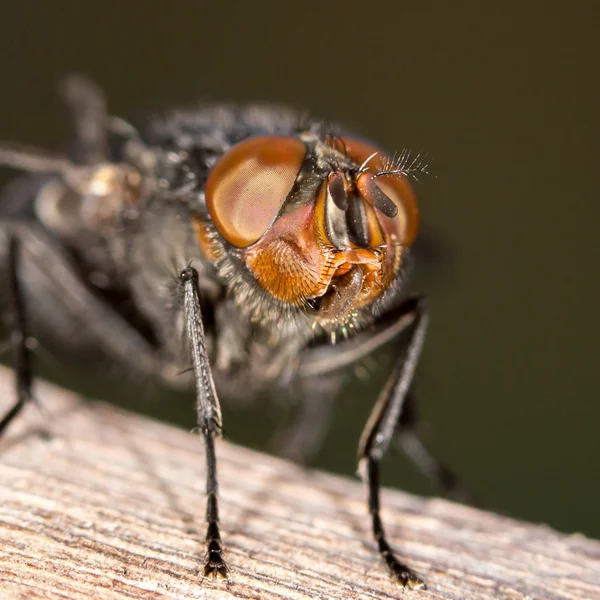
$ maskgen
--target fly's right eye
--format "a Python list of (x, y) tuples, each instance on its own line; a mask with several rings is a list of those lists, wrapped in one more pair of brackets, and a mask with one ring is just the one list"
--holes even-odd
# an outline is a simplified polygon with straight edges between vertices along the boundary
[(234, 146), (216, 163), (207, 180), (205, 189), (207, 206), (209, 213), (218, 230), (227, 242), (238, 248), (244, 248), (258, 241), (273, 224), (292, 188), (299, 172), (306, 153), (306, 146), (297, 138), (285, 136), (261, 136), (246, 140)]
[(351, 138), (342, 138), (345, 152), (358, 164), (368, 168), (358, 176), (356, 183), (357, 189), (366, 201), (392, 220), (380, 222), (388, 231), (396, 230), (403, 246), (410, 246), (416, 237), (419, 224), (419, 211), (415, 196), (407, 177), (401, 174), (388, 174), (377, 175), (378, 172), (385, 171), (385, 155), (376, 147), (366, 142)]

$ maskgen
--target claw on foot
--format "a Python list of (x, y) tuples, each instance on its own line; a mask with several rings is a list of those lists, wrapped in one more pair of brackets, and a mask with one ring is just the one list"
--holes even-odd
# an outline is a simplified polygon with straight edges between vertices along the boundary
[(393, 574), (394, 577), (398, 586), (405, 588), (419, 590), (426, 590), (427, 588), (425, 582), (413, 572), (409, 570), (404, 570), (400, 571), (395, 571)]
[(217, 561), (212, 560), (208, 561), (204, 567), (202, 573), (202, 577), (210, 579), (216, 579), (225, 580), (229, 579), (229, 570), (226, 564), (220, 557)]

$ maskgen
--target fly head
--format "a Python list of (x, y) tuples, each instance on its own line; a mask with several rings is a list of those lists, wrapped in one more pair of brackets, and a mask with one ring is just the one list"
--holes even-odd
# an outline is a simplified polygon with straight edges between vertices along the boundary
[(254, 136), (236, 144), (218, 160), (208, 175), (205, 190), (207, 214), (196, 223), (200, 245), (207, 256), (218, 262), (224, 253), (233, 258), (246, 272), (264, 300), (307, 313), (313, 322), (327, 329), (339, 327), (378, 301), (397, 279), (408, 249), (415, 239), (419, 220), (417, 203), (406, 173), (395, 167), (389, 157), (370, 144), (351, 137), (329, 137), (304, 131), (297, 134)]

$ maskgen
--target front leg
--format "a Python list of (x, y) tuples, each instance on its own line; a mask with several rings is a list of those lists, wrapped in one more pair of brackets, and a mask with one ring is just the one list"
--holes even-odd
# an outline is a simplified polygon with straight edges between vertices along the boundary
[(400, 561), (394, 554), (387, 540), (380, 514), (380, 463), (387, 450), (399, 423), (403, 405), (411, 386), (422, 349), (428, 322), (427, 312), (424, 297), (414, 300), (408, 300), (403, 306), (403, 312), (413, 317), (408, 342), (376, 403), (364, 429), (359, 445), (359, 464), (368, 487), (369, 509), (372, 521), (372, 528), (379, 552), (399, 585), (416, 589), (424, 589), (425, 585), (418, 575)]
[[(418, 305), (424, 303), (424, 298), (414, 297), (397, 307), (382, 315), (372, 326), (333, 346), (326, 341), (307, 350), (303, 356), (299, 368), (299, 375), (310, 380), (326, 375), (328, 380), (337, 372), (357, 362), (390, 342), (399, 353), (399, 361), (403, 356), (402, 351), (410, 341), (407, 336), (419, 315)], [(395, 445), (405, 452), (419, 470), (438, 485), (448, 496), (454, 499), (473, 504), (478, 504), (458, 476), (429, 451), (418, 433), (418, 414), (413, 391), (410, 390), (402, 407), (394, 438)]]
[(416, 574), (396, 558), (387, 541), (380, 515), (380, 494), (379, 465), (399, 425), (406, 397), (410, 389), (423, 344), (428, 319), (425, 298), (412, 296), (399, 306), (382, 315), (372, 326), (334, 346), (323, 343), (307, 350), (299, 365), (299, 375), (306, 378), (330, 376), (336, 371), (355, 363), (388, 343), (393, 342), (399, 351), (398, 360), (367, 422), (359, 444), (359, 464), (368, 487), (369, 497), (369, 510), (371, 515), (373, 533), (382, 557), (398, 583), (404, 587), (424, 588), (425, 584)]
[(221, 432), (222, 424), (221, 411), (207, 355), (199, 298), (197, 271), (190, 266), (181, 271), (180, 277), (183, 288), (185, 317), (196, 386), (197, 423), (205, 442), (207, 470), (207, 508), (206, 512), (207, 526), (206, 542), (207, 546), (206, 562), (202, 573), (204, 577), (227, 579), (229, 575), (229, 570), (222, 556), (223, 550), (219, 529), (217, 469), (215, 447), (215, 439)]

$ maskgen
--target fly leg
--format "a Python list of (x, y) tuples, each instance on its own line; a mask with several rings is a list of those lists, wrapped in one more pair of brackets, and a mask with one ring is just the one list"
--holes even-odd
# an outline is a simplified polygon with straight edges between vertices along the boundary
[(8, 299), (12, 315), (11, 345), (12, 349), (17, 397), (16, 401), (12, 407), (0, 421), (0, 436), (27, 403), (33, 400), (32, 385), (31, 352), (28, 346), (28, 334), (25, 305), (19, 279), (19, 243), (16, 237), (10, 236), (7, 258)]
[(336, 373), (328, 377), (314, 377), (307, 379), (301, 379), (299, 383), (300, 405), (298, 413), (293, 419), (291, 423), (278, 432), (272, 443), (275, 453), (301, 464), (308, 464), (322, 446), (334, 413), (335, 402), (342, 384), (341, 378)]
[(401, 412), (412, 382), (423, 345), (428, 322), (427, 311), (424, 298), (406, 300), (401, 310), (404, 314), (412, 316), (412, 323), (407, 344), (378, 399), (368, 420), (359, 443), (359, 465), (368, 488), (368, 502), (372, 523), (372, 529), (380, 554), (399, 585), (410, 588), (421, 589), (425, 588), (424, 582), (395, 556), (387, 540), (380, 514), (380, 463), (388, 448), (400, 419)]
[(196, 386), (196, 403), (198, 427), (204, 439), (206, 451), (207, 473), (207, 507), (206, 511), (207, 529), (206, 539), (207, 549), (205, 564), (202, 573), (203, 577), (224, 579), (228, 578), (229, 570), (222, 556), (223, 548), (219, 529), (217, 468), (215, 448), (215, 438), (221, 434), (222, 424), (221, 411), (207, 355), (199, 298), (197, 271), (190, 266), (181, 271), (180, 277), (183, 288), (185, 317)]
[(474, 505), (480, 504), (464, 485), (456, 474), (433, 454), (425, 445), (418, 432), (418, 416), (414, 395), (410, 391), (408, 396), (406, 397), (399, 424), (395, 434), (394, 443), (399, 446), (418, 468), (424, 474), (431, 480), (451, 498), (457, 501), (464, 502)]
[(379, 471), (380, 463), (399, 425), (404, 403), (409, 392), (423, 344), (428, 321), (425, 299), (421, 297), (413, 297), (406, 300), (403, 304), (384, 313), (370, 329), (362, 331), (334, 346), (322, 343), (306, 350), (302, 357), (298, 370), (299, 376), (308, 378), (328, 374), (353, 364), (384, 345), (393, 342), (401, 350), (396, 364), (367, 422), (359, 443), (359, 464), (368, 488), (368, 502), (373, 532), (380, 554), (398, 583), (404, 587), (424, 589), (425, 584), (414, 572), (396, 558), (387, 540), (380, 515), (380, 482)]
[[(300, 364), (299, 375), (306, 377), (318, 377), (346, 367), (358, 361), (387, 343), (394, 343), (400, 351), (407, 343), (406, 333), (414, 327), (418, 312), (406, 309), (424, 301), (414, 298), (401, 306), (381, 315), (380, 320), (368, 330), (364, 330), (334, 346), (324, 343), (306, 351)], [(418, 415), (412, 390), (407, 395), (401, 411), (394, 438), (394, 444), (406, 453), (418, 469), (431, 479), (447, 494), (454, 499), (473, 504), (479, 504), (461, 482), (459, 477), (428, 450), (418, 433)]]
[(105, 97), (99, 88), (90, 80), (80, 75), (70, 75), (61, 82), (60, 89), (61, 95), (68, 108), (73, 128), (73, 138), (74, 142), (71, 148), (71, 157), (77, 164), (95, 165), (107, 159), (108, 153), (107, 130), (107, 111)]
[(138, 331), (91, 289), (87, 287), (69, 258), (52, 237), (34, 222), (0, 218), (0, 282), (6, 282), (0, 293), (0, 303), (12, 316), (11, 345), (13, 349), (17, 389), (17, 399), (14, 405), (0, 420), (0, 434), (4, 431), (32, 397), (31, 391), (33, 376), (31, 368), (30, 330), (41, 342), (59, 354), (66, 351), (82, 361), (110, 360), (127, 368), (130, 372), (166, 378), (173, 368), (163, 363), (157, 352)]

